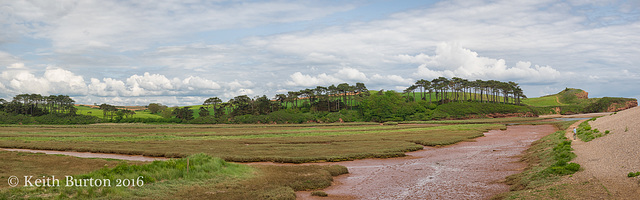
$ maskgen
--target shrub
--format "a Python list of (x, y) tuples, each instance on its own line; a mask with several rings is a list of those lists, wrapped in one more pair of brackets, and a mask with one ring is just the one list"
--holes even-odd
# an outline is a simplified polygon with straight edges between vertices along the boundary
[(628, 172), (630, 173), (626, 176), (631, 177), (635, 177), (640, 176), (640, 172)]
[(33, 117), (20, 114), (11, 114), (0, 111), (0, 124), (62, 124), (90, 124), (102, 122), (101, 119), (94, 116), (83, 115), (63, 114), (57, 113), (53, 114), (49, 114)]
[(608, 97), (604, 97), (599, 99), (595, 102), (588, 105), (585, 109), (586, 112), (605, 112), (610, 106), (614, 104), (619, 105), (616, 107), (619, 107), (625, 105), (627, 101), (632, 101), (636, 99), (624, 98)]
[(567, 175), (572, 174), (576, 172), (580, 169), (580, 165), (576, 163), (567, 163), (577, 156), (572, 152), (571, 141), (565, 141), (557, 144), (553, 149), (551, 153), (552, 157), (555, 163), (547, 168), (542, 172), (547, 174), (562, 175)]
[(314, 191), (310, 194), (313, 196), (326, 197), (329, 195), (323, 191)]
[[(580, 124), (577, 129), (577, 136), (583, 141), (587, 142), (599, 137), (601, 137), (604, 135), (597, 129), (592, 129), (588, 122), (591, 121), (595, 120), (597, 118), (593, 118), (591, 119), (586, 121)], [(607, 134), (609, 134), (605, 132), (605, 136)]]

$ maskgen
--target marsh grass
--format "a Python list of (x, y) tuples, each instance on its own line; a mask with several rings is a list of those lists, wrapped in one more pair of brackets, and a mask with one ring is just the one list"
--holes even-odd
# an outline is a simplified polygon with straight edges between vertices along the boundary
[[(72, 161), (93, 171), (86, 173), (66, 169), (64, 165), (54, 165), (46, 166), (46, 170), (39, 172), (27, 169), (27, 173), (40, 173), (44, 175), (52, 174), (57, 170), (61, 170), (68, 175), (73, 175), (74, 179), (90, 178), (111, 180), (112, 186), (116, 183), (115, 179), (135, 179), (142, 176), (143, 185), (139, 185), (127, 187), (64, 187), (66, 183), (63, 177), (59, 177), (62, 187), (21, 187), (0, 189), (0, 199), (47, 199), (51, 198), (62, 199), (70, 198), (91, 199), (213, 199), (295, 199), (295, 191), (321, 189), (331, 185), (332, 177), (349, 172), (346, 167), (336, 165), (324, 166), (263, 166), (259, 165), (253, 166), (231, 163), (203, 154), (192, 155), (187, 158), (164, 161), (155, 161), (151, 163), (143, 164), (139, 163), (129, 164), (122, 162), (116, 165), (112, 162), (99, 159), (86, 159), (63, 156), (9, 152), (1, 152), (0, 156), (14, 158), (3, 164), (45, 167), (32, 158), (48, 160), (63, 163)], [(105, 162), (111, 164), (102, 167), (98, 166)], [(20, 156), (15, 154), (25, 154)]]
[[(0, 183), (0, 188), (5, 188), (9, 186), (6, 181), (9, 176), (16, 176), (21, 178), (25, 176), (40, 176), (44, 175), (49, 176), (54, 176), (57, 178), (64, 178), (64, 176), (84, 173), (88, 173), (94, 170), (104, 167), (113, 167), (124, 161), (111, 159), (86, 159), (60, 155), (48, 155), (40, 153), (13, 152), (7, 151), (0, 151), (0, 179), (6, 180)], [(140, 164), (143, 162), (128, 162), (131, 164)]]
[(510, 117), (508, 118), (481, 118), (477, 119), (457, 120), (450, 120), (428, 121), (408, 121), (398, 122), (401, 124), (509, 124), (519, 122), (534, 122), (544, 120), (545, 118), (518, 117)]
[(77, 151), (170, 157), (185, 157), (192, 154), (203, 153), (229, 161), (242, 162), (253, 162), (264, 161), (298, 163), (328, 161), (340, 161), (367, 158), (384, 158), (405, 156), (404, 152), (420, 150), (424, 145), (429, 146), (446, 145), (482, 136), (482, 133), (492, 129), (502, 129), (505, 125), (487, 124), (463, 124), (440, 126), (408, 125), (396, 126), (364, 125), (330, 126), (316, 126), (236, 125), (214, 126), (186, 125), (148, 125), (130, 124), (132, 125), (98, 126), (41, 126), (10, 126), (0, 130), (0, 147), (48, 150)]
[(311, 191), (311, 196), (327, 197), (328, 195), (326, 192), (322, 191), (313, 191), (312, 193)]
[[(579, 165), (575, 163), (569, 163), (575, 156), (571, 148), (571, 143), (564, 135), (566, 131), (559, 131), (544, 137), (533, 143), (531, 147), (527, 150), (521, 160), (526, 162), (527, 166), (523, 172), (506, 177), (506, 183), (511, 185), (510, 192), (499, 194), (492, 199), (529, 199), (557, 197), (556, 190), (568, 190), (565, 186), (549, 186), (560, 179), (560, 177), (574, 173), (580, 169)], [(564, 130), (569, 126), (565, 123), (558, 123), (559, 127), (564, 128), (559, 130)]]

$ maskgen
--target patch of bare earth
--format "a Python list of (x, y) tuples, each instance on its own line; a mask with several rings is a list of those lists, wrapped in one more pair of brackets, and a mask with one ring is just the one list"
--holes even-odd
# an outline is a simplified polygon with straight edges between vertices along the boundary
[[(562, 180), (561, 184), (567, 184), (570, 188), (566, 193), (566, 198), (589, 199), (640, 199), (640, 177), (630, 178), (626, 176), (630, 172), (640, 171), (640, 107), (636, 107), (608, 116), (602, 117), (589, 123), (593, 129), (599, 129), (601, 133), (608, 130), (612, 133), (603, 137), (597, 138), (589, 142), (574, 141), (572, 145), (577, 156), (573, 161), (581, 165), (582, 170), (569, 177)], [(571, 127), (567, 132), (567, 138), (571, 133)]]

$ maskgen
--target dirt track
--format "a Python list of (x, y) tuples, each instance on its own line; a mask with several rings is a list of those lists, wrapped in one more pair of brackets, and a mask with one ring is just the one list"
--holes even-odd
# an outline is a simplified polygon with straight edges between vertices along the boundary
[[(555, 131), (555, 127), (548, 125), (538, 126), (511, 126), (505, 131), (496, 130), (485, 133), (485, 137), (476, 138), (476, 141), (466, 142), (439, 148), (430, 148), (420, 151), (408, 153), (409, 157), (390, 159), (369, 159), (346, 162), (334, 163), (349, 167), (350, 174), (339, 176), (334, 181), (334, 185), (323, 190), (329, 194), (329, 199), (485, 199), (502, 192), (508, 191), (508, 186), (502, 182), (506, 176), (520, 172), (526, 165), (518, 162), (518, 156), (529, 147), (532, 142)], [(298, 197), (304, 199), (327, 199), (319, 197), (312, 197), (309, 192), (298, 192)]]

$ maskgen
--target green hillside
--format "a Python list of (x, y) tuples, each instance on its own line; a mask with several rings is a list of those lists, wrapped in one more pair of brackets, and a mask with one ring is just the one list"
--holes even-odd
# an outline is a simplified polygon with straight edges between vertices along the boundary
[(566, 88), (566, 89), (556, 94), (535, 98), (524, 99), (523, 102), (525, 105), (532, 106), (540, 114), (575, 114), (582, 113), (605, 112), (609, 112), (621, 109), (625, 109), (630, 105), (626, 105), (633, 101), (637, 101), (636, 99), (615, 97), (592, 98), (588, 98), (588, 93), (584, 90), (572, 88)]
[(566, 104), (561, 104), (558, 100), (557, 96), (555, 95), (549, 95), (551, 96), (546, 96), (534, 98), (529, 98), (522, 100), (523, 104), (531, 106), (541, 107), (552, 106), (561, 106)]
[[(92, 108), (85, 106), (73, 106), (78, 109), (76, 114), (79, 114), (93, 116), (101, 118), (104, 116), (102, 110), (96, 108)], [(160, 115), (152, 114), (147, 110), (143, 110), (145, 111), (134, 111), (137, 113), (132, 116), (135, 118), (162, 118)]]

